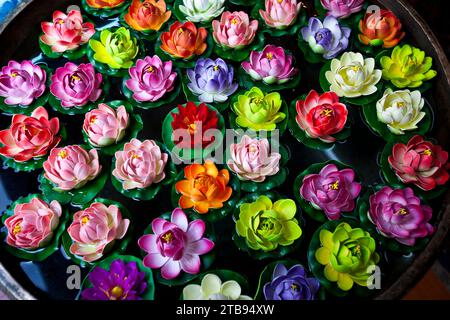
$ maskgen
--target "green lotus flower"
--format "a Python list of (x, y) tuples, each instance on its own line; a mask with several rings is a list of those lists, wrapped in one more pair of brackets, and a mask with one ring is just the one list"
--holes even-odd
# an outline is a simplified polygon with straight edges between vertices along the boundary
[(353, 228), (345, 222), (338, 225), (333, 233), (324, 229), (320, 231), (320, 241), (322, 245), (315, 253), (315, 257), (320, 264), (325, 266), (324, 271), (324, 275), (330, 282), (337, 282), (338, 287), (345, 291), (352, 289), (354, 282), (361, 286), (367, 286), (367, 280), (370, 274), (367, 270), (369, 266), (377, 264), (380, 258), (378, 254), (375, 252), (376, 246), (375, 240), (371, 237), (369, 233), (359, 228)]
[(276, 124), (284, 120), (287, 114), (279, 111), (282, 105), (282, 102), (280, 94), (276, 92), (265, 94), (261, 89), (254, 87), (242, 95), (238, 96), (238, 101), (233, 104), (233, 110), (237, 115), (236, 124), (244, 128), (248, 128), (256, 131), (261, 130), (271, 131), (276, 129)]
[(114, 69), (128, 69), (134, 64), (133, 59), (137, 56), (139, 49), (136, 38), (130, 36), (130, 30), (122, 27), (112, 32), (106, 29), (100, 32), (100, 41), (93, 39), (89, 41), (90, 48), (95, 52), (94, 59), (99, 62), (103, 63)]
[(405, 45), (401, 47), (397, 45), (392, 52), (391, 57), (383, 56), (380, 61), (382, 68), (382, 74), (383, 78), (392, 82), (392, 84), (399, 88), (416, 88), (421, 86), (423, 82), (431, 79), (435, 77), (437, 73), (436, 71), (431, 69), (432, 65), (432, 57), (425, 57), (425, 52), (409, 45)]
[(245, 203), (240, 206), (239, 218), (236, 223), (236, 229), (238, 234), (246, 239), (247, 245), (253, 250), (274, 251), (279, 245), (284, 246), (290, 246), (296, 239), (300, 238), (302, 231), (297, 221), (294, 217), (297, 209), (294, 201), (290, 199), (283, 199), (279, 200), (274, 203), (266, 196), (260, 196), (254, 203)]

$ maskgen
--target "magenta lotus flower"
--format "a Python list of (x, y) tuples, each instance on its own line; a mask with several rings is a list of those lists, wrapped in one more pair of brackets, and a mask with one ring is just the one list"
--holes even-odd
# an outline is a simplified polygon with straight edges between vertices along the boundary
[(85, 209), (77, 212), (74, 214), (72, 223), (67, 230), (73, 242), (70, 248), (70, 252), (75, 255), (82, 257), (83, 261), (92, 262), (101, 258), (104, 254), (107, 247), (111, 247), (115, 240), (119, 240), (124, 237), (128, 229), (130, 223), (130, 219), (123, 219), (119, 208), (115, 205), (106, 206), (105, 204), (99, 202), (95, 202)]
[(94, 25), (89, 22), (83, 22), (83, 18), (79, 10), (71, 10), (67, 15), (58, 10), (53, 13), (53, 22), (42, 22), (41, 27), (44, 34), (39, 38), (42, 42), (51, 47), (52, 51), (60, 53), (70, 50), (76, 49), (81, 45), (85, 44), (94, 35), (95, 31)]
[(153, 57), (147, 57), (144, 59), (138, 59), (135, 66), (130, 68), (129, 73), (131, 78), (126, 81), (126, 87), (133, 92), (133, 99), (140, 102), (153, 102), (158, 100), (168, 92), (171, 92), (174, 88), (174, 82), (177, 76), (176, 72), (173, 71), (172, 61), (163, 62), (158, 56), (154, 55)]
[(102, 85), (102, 75), (99, 73), (95, 73), (94, 67), (90, 63), (77, 65), (71, 62), (67, 62), (63, 67), (57, 68), (55, 74), (52, 76), (50, 88), (51, 93), (61, 101), (62, 108), (82, 107), (90, 102), (95, 102), (100, 96), (102, 92), (101, 83)]
[(180, 208), (176, 208), (172, 213), (170, 222), (161, 218), (157, 218), (153, 220), (152, 225), (153, 234), (148, 234), (141, 237), (138, 241), (139, 247), (147, 253), (143, 261), (145, 266), (153, 269), (157, 269), (161, 268), (161, 274), (164, 279), (174, 279), (183, 271), (190, 274), (198, 274), (200, 271), (201, 261), (199, 256), (210, 252), (214, 247), (214, 242), (208, 239), (203, 237), (205, 230), (205, 222), (199, 219), (189, 222), (185, 213)]
[(20, 63), (13, 60), (10, 60), (7, 66), (3, 66), (0, 76), (0, 96), (5, 98), (4, 103), (8, 105), (20, 105), (27, 106), (33, 103), (33, 101), (41, 96), (45, 92), (47, 76), (45, 71), (39, 66), (34, 64), (30, 61), (26, 60)]
[(242, 11), (231, 12), (227, 11), (222, 14), (220, 21), (216, 20), (212, 21), (213, 33), (214, 39), (218, 45), (229, 48), (240, 49), (252, 43), (255, 37), (258, 26), (258, 21), (254, 20), (250, 21), (248, 14)]
[(284, 29), (296, 22), (297, 18), (302, 6), (302, 2), (297, 0), (265, 0), (265, 10), (259, 10), (260, 15), (264, 20), (267, 26), (278, 29)]
[(335, 17), (336, 18), (345, 18), (349, 16), (354, 13), (358, 12), (362, 10), (364, 4), (364, 0), (320, 0), (323, 7), (328, 11), (327, 14)]
[(122, 140), (125, 135), (129, 122), (129, 115), (123, 105), (118, 107), (116, 110), (103, 103), (98, 105), (98, 108), (86, 113), (83, 125), (83, 130), (86, 134), (91, 144), (96, 147), (102, 147), (112, 145)]
[(55, 200), (48, 204), (42, 200), (36, 197), (25, 203), (17, 204), (14, 209), (14, 214), (5, 220), (5, 225), (8, 231), (8, 235), (6, 240), (8, 245), (24, 249), (36, 249), (45, 246), (53, 237), (55, 229), (58, 227), (62, 211), (61, 205)]
[(408, 246), (413, 246), (418, 238), (423, 238), (433, 234), (435, 229), (432, 225), (428, 223), (432, 216), (432, 211), (431, 207), (421, 204), (421, 200), (416, 196), (411, 188), (399, 189), (393, 189), (388, 186), (384, 186), (381, 190), (370, 196), (370, 206), (368, 214), (369, 219), (377, 228), (380, 233), (389, 238), (393, 238), (399, 242)]
[(152, 140), (146, 140), (142, 142), (136, 139), (132, 139), (130, 142), (125, 144), (123, 151), (117, 151), (115, 154), (115, 167), (112, 173), (122, 184), (123, 189), (127, 190), (139, 188), (145, 188), (153, 184), (161, 181), (165, 178), (165, 174), (164, 170), (168, 160), (168, 154), (162, 152), (159, 146)]
[(281, 157), (279, 153), (271, 151), (270, 145), (268, 139), (264, 139), (252, 138), (246, 135), (244, 135), (239, 143), (230, 145), (230, 159), (226, 162), (231, 171), (235, 172), (241, 180), (250, 180), (256, 182), (262, 182), (269, 176), (277, 174), (280, 168), (279, 164)]
[(361, 184), (354, 181), (355, 177), (355, 172), (351, 169), (347, 169), (339, 170), (335, 164), (328, 164), (321, 169), (320, 173), (316, 174), (311, 174), (304, 177), (300, 192), (301, 196), (312, 205), (315, 209), (324, 211), (329, 220), (336, 220), (340, 218), (342, 212), (351, 212), (355, 207), (355, 200), (358, 196), (361, 190)]
[(79, 188), (85, 185), (89, 181), (97, 177), (101, 170), (99, 162), (97, 150), (92, 149), (88, 152), (79, 145), (73, 145), (60, 148), (53, 148), (50, 153), (50, 155), (43, 165), (44, 169), (44, 177), (46, 178), (56, 185), (58, 190), (67, 191)]
[(292, 55), (287, 54), (283, 48), (272, 45), (268, 45), (260, 52), (252, 51), (250, 55), (250, 62), (246, 61), (242, 63), (243, 69), (256, 81), (262, 81), (267, 84), (280, 84), (285, 83), (294, 77), (298, 73), (298, 69), (293, 67), (293, 59)]

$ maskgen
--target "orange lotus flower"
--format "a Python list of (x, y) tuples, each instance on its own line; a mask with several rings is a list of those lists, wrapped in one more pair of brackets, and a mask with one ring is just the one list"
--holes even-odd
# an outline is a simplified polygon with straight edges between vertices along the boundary
[(211, 161), (206, 161), (204, 165), (198, 164), (193, 164), (185, 167), (184, 172), (186, 180), (182, 180), (176, 183), (175, 187), (177, 191), (182, 194), (179, 200), (179, 205), (182, 209), (191, 208), (193, 207), (198, 213), (203, 214), (207, 213), (211, 207), (211, 209), (223, 207), (223, 203), (229, 199), (232, 193), (232, 188), (228, 186), (229, 178), (229, 173), (227, 169), (218, 170), (215, 164)]
[(158, 31), (161, 27), (171, 16), (171, 11), (167, 11), (166, 4), (164, 0), (143, 0), (145, 1), (137, 0), (133, 0), (128, 12), (124, 17), (124, 19), (129, 26), (134, 29), (138, 31), (146, 31), (150, 30), (154, 31)]
[(177, 21), (171, 25), (169, 32), (165, 32), (161, 34), (161, 40), (162, 42), (161, 49), (173, 57), (186, 59), (191, 57), (194, 55), (201, 55), (206, 50), (207, 46), (205, 42), (207, 37), (207, 33), (206, 29), (202, 27), (197, 29), (197, 27), (191, 22), (182, 23)]
[(397, 45), (406, 34), (402, 31), (402, 25), (399, 19), (395, 16), (393, 12), (382, 8), (379, 12), (371, 13), (367, 13), (364, 18), (360, 20), (359, 27), (360, 33), (358, 36), (360, 41), (365, 45), (378, 46), (382, 46), (385, 48), (391, 48)]
[(108, 8), (113, 8), (117, 7), (121, 5), (126, 1), (124, 0), (86, 0), (86, 1), (88, 5), (89, 6), (93, 8), (102, 9)]

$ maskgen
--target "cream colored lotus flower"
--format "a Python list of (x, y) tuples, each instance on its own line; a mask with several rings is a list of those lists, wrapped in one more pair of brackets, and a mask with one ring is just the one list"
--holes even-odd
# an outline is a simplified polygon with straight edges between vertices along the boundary
[(179, 6), (179, 10), (186, 16), (186, 19), (192, 22), (208, 22), (222, 13), (224, 9), (224, 4), (225, 0), (183, 0), (183, 4)]
[(394, 92), (392, 89), (388, 88), (384, 93), (383, 97), (376, 104), (378, 120), (386, 124), (389, 130), (396, 135), (401, 135), (405, 133), (404, 131), (417, 129), (417, 124), (425, 117), (425, 112), (421, 111), (424, 105), (424, 100), (421, 95), (420, 91), (399, 90)]
[(221, 279), (216, 275), (211, 273), (204, 276), (201, 282), (201, 285), (191, 284), (186, 286), (183, 290), (183, 300), (252, 300), (252, 298), (245, 295), (241, 295), (241, 287), (236, 281), (232, 280), (227, 281), (223, 283)]
[(340, 97), (352, 98), (371, 95), (377, 91), (377, 85), (381, 78), (382, 74), (381, 70), (375, 69), (375, 60), (372, 58), (364, 58), (361, 53), (345, 52), (340, 59), (333, 59), (331, 63), (331, 69), (325, 73), (325, 77), (330, 84), (330, 90), (336, 93)]

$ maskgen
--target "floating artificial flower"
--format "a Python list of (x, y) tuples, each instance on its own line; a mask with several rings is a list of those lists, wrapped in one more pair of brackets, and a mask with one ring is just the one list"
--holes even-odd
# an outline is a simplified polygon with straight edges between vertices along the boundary
[(154, 183), (157, 183), (161, 181), (165, 178), (165, 174), (164, 170), (168, 160), (168, 154), (162, 152), (159, 146), (152, 140), (146, 140), (142, 142), (136, 139), (134, 139), (125, 144), (123, 151), (117, 151), (115, 154), (115, 167), (112, 173), (122, 184), (122, 188), (126, 190), (140, 188), (140, 189), (148, 187)]
[(393, 146), (392, 153), (388, 158), (388, 162), (394, 170), (396, 175), (404, 183), (409, 184), (413, 184), (423, 190), (428, 191), (435, 189), (438, 185), (443, 185), (448, 181), (449, 177), (448, 169), (450, 166), (448, 163), (448, 153), (440, 146), (424, 140), (422, 136), (416, 135), (410, 139), (406, 145), (402, 143), (398, 143)]
[(253, 42), (258, 28), (258, 21), (254, 20), (250, 21), (248, 14), (242, 11), (231, 12), (227, 11), (221, 15), (220, 21), (215, 19), (212, 23), (214, 40), (219, 46), (237, 50), (245, 47)]
[(223, 59), (219, 58), (213, 60), (208, 58), (206, 59), (201, 58), (197, 61), (194, 69), (187, 70), (187, 75), (190, 82), (186, 85), (192, 93), (198, 97), (199, 101), (207, 103), (221, 103), (227, 101), (232, 94), (235, 93), (238, 88), (237, 82), (234, 82), (234, 70), (232, 66), (227, 64)]
[(331, 70), (327, 71), (325, 74), (326, 79), (330, 85), (330, 90), (334, 92), (340, 97), (352, 98), (371, 95), (377, 91), (377, 85), (381, 79), (382, 74), (381, 70), (375, 69), (375, 60), (372, 58), (367, 58), (365, 59), (361, 53), (346, 52), (338, 59), (333, 59), (331, 62)]
[(302, 6), (302, 2), (297, 0), (265, 0), (265, 10), (260, 9), (259, 13), (268, 27), (279, 29), (284, 29), (294, 24), (297, 20), (297, 18)]
[(118, 7), (125, 3), (125, 0), (86, 0), (87, 5), (90, 7), (98, 9), (110, 9)]
[(328, 164), (321, 169), (319, 173), (315, 174), (309, 174), (303, 178), (303, 183), (300, 188), (300, 193), (302, 197), (312, 205), (315, 209), (324, 211), (328, 219), (333, 220), (338, 220), (343, 212), (352, 212), (355, 207), (355, 200), (358, 196), (361, 190), (361, 184), (355, 181), (355, 172), (351, 169), (347, 169), (339, 170), (335, 164)]
[(319, 235), (321, 247), (315, 251), (315, 257), (318, 262), (325, 267), (323, 271), (325, 278), (331, 282), (336, 282), (338, 287), (344, 291), (349, 291), (353, 287), (355, 283), (360, 286), (366, 287), (368, 278), (371, 274), (367, 272), (368, 267), (375, 265), (379, 262), (380, 257), (376, 251), (376, 243), (369, 233), (360, 228), (352, 228), (348, 223), (342, 222), (331, 232), (323, 228)]
[(70, 253), (81, 257), (84, 262), (93, 262), (98, 260), (103, 257), (107, 250), (111, 248), (115, 241), (123, 238), (127, 231), (130, 223), (130, 219), (123, 219), (120, 209), (115, 205), (106, 205), (100, 202), (94, 202), (89, 207), (74, 214), (72, 223), (67, 230), (73, 242), (70, 247)]
[(124, 27), (113, 30), (105, 29), (100, 32), (100, 41), (93, 39), (89, 40), (89, 45), (95, 54), (93, 56), (94, 60), (107, 65), (113, 69), (128, 69), (133, 65), (135, 57), (136, 57), (139, 51), (139, 47), (137, 43), (137, 38), (133, 37), (128, 29)]
[(394, 92), (392, 89), (388, 88), (384, 93), (383, 97), (376, 103), (377, 115), (379, 121), (386, 124), (388, 128), (393, 134), (400, 135), (405, 134), (405, 131), (418, 129), (417, 125), (424, 117), (426, 113), (422, 111), (424, 104), (424, 100), (421, 95), (420, 91), (415, 91), (403, 90)]
[(288, 270), (285, 265), (281, 263), (277, 263), (274, 269), (271, 281), (265, 284), (263, 288), (264, 296), (266, 300), (313, 300), (315, 299), (320, 287), (320, 282), (316, 279), (311, 277), (307, 277), (306, 271), (304, 267), (300, 265), (294, 265)]
[(183, 300), (253, 300), (252, 298), (246, 295), (241, 295), (242, 291), (241, 287), (238, 282), (234, 280), (229, 280), (223, 283), (220, 277), (213, 273), (209, 273), (204, 276), (201, 281), (201, 285), (195, 284), (191, 284), (186, 286), (183, 290)]
[(16, 114), (12, 117), (12, 122), (10, 128), (0, 131), (0, 143), (4, 145), (0, 149), (0, 155), (13, 159), (17, 162), (25, 162), (35, 158), (39, 158), (44, 156), (61, 141), (61, 136), (57, 135), (59, 132), (59, 119), (55, 118), (49, 119), (47, 111), (43, 107), (39, 107), (32, 112), (31, 116)]
[(163, 32), (160, 37), (162, 42), (161, 49), (172, 57), (174, 58), (189, 59), (195, 55), (198, 56), (204, 53), (207, 48), (207, 44), (206, 41), (208, 32), (204, 27), (197, 28), (193, 23), (189, 21), (184, 24), (176, 20), (170, 27), (169, 32)]
[(159, 31), (164, 23), (165, 23), (170, 19), (171, 15), (171, 11), (168, 11), (164, 0), (133, 0), (129, 8), (129, 12), (124, 15), (124, 20), (129, 26), (135, 30), (143, 32), (155, 31)]
[(139, 102), (154, 102), (160, 100), (165, 94), (174, 90), (175, 81), (177, 74), (173, 69), (172, 61), (163, 62), (156, 54), (152, 57), (148, 56), (143, 59), (137, 60), (136, 65), (129, 69), (130, 79), (126, 80), (125, 84), (127, 88), (133, 92), (132, 98)]
[(346, 18), (352, 14), (361, 11), (363, 7), (365, 0), (320, 0), (323, 7), (328, 11), (327, 14), (333, 16), (337, 18)]
[(211, 161), (207, 160), (204, 165), (196, 164), (189, 165), (184, 168), (184, 174), (185, 180), (178, 181), (175, 186), (176, 191), (181, 194), (178, 203), (182, 209), (192, 208), (197, 212), (201, 214), (206, 214), (211, 209), (215, 209), (222, 208), (225, 202), (230, 198), (233, 191), (229, 184), (230, 177), (228, 170), (224, 169), (219, 171), (215, 164)]
[(384, 186), (381, 190), (370, 196), (370, 207), (367, 215), (370, 221), (375, 224), (379, 232), (385, 237), (392, 238), (401, 243), (408, 246), (414, 246), (417, 239), (426, 237), (434, 233), (434, 227), (428, 222), (432, 217), (432, 211), (431, 207), (421, 204), (421, 200), (416, 196), (411, 188), (399, 189), (394, 189), (388, 186)]
[(360, 33), (358, 37), (361, 43), (372, 46), (381, 46), (384, 48), (391, 48), (397, 45), (402, 40), (406, 33), (402, 29), (402, 24), (392, 11), (385, 9), (380, 9), (375, 12), (370, 12), (366, 13), (363, 19), (359, 23), (359, 29)]
[(299, 239), (302, 233), (299, 223), (295, 217), (297, 210), (295, 202), (290, 199), (282, 199), (273, 203), (267, 196), (260, 196), (255, 202), (242, 204), (239, 208), (239, 218), (236, 222), (236, 229), (239, 236), (245, 238), (247, 245), (254, 250), (262, 250), (266, 252), (275, 250), (279, 246), (289, 246), (293, 244), (295, 240)]
[(48, 159), (43, 163), (44, 171), (44, 177), (56, 185), (56, 189), (60, 191), (68, 191), (80, 188), (85, 185), (88, 181), (95, 179), (99, 175), (101, 168), (99, 162), (97, 150), (93, 149), (87, 151), (79, 145), (72, 145), (64, 147), (51, 149)]
[(173, 121), (170, 123), (173, 131), (179, 130), (182, 131), (187, 131), (189, 135), (189, 139), (184, 139), (184, 135), (180, 134), (181, 139), (174, 141), (177, 147), (182, 148), (188, 148), (201, 147), (203, 148), (211, 144), (215, 139), (215, 137), (205, 133), (211, 129), (217, 129), (219, 120), (217, 112), (209, 109), (205, 103), (202, 103), (197, 106), (194, 102), (189, 101), (185, 106), (178, 105), (178, 113), (172, 112)]
[(97, 101), (102, 93), (102, 76), (100, 73), (96, 73), (92, 64), (83, 64), (77, 65), (71, 62), (68, 62), (62, 67), (57, 68), (55, 73), (51, 78), (50, 90), (53, 95), (60, 100), (61, 106), (67, 109), (81, 107), (91, 102)]
[(180, 11), (184, 15), (187, 20), (194, 22), (208, 22), (218, 16), (223, 12), (225, 0), (182, 0), (182, 4), (178, 6)]
[(421, 86), (424, 82), (433, 78), (437, 75), (436, 71), (432, 69), (432, 57), (425, 56), (424, 51), (409, 45), (404, 45), (402, 46), (396, 46), (392, 52), (391, 56), (385, 56), (381, 57), (380, 63), (382, 67), (383, 78), (392, 82), (393, 85), (399, 88), (416, 88)]
[(261, 182), (265, 181), (267, 177), (272, 176), (278, 173), (280, 169), (280, 161), (281, 157), (280, 153), (272, 152), (270, 146), (268, 139), (264, 139), (252, 138), (246, 135), (244, 135), (239, 143), (230, 145), (230, 154), (231, 158), (226, 162), (231, 171), (235, 172), (240, 180), (249, 180), (255, 182)]
[(47, 73), (39, 65), (35, 65), (31, 61), (25, 60), (20, 63), (13, 60), (10, 60), (7, 66), (3, 67), (0, 73), (0, 96), (5, 98), (4, 103), (8, 105), (18, 105), (29, 106), (38, 98), (43, 95), (46, 87)]
[(233, 105), (233, 111), (237, 114), (236, 123), (241, 127), (251, 129), (256, 131), (261, 130), (271, 131), (276, 129), (277, 125), (286, 118), (286, 114), (280, 111), (282, 104), (281, 96), (278, 92), (274, 92), (266, 94), (260, 89), (254, 86), (252, 89), (243, 94), (238, 96), (237, 101)]
[(88, 279), (92, 286), (83, 290), (81, 293), (82, 300), (141, 300), (143, 295), (147, 288), (147, 283), (145, 277), (145, 272), (140, 271), (138, 265), (135, 261), (126, 262), (120, 259), (115, 259), (110, 265), (109, 270), (96, 266), (88, 275)]
[(314, 53), (319, 54), (325, 59), (330, 59), (334, 58), (348, 48), (351, 29), (349, 28), (340, 26), (339, 22), (334, 16), (328, 16), (322, 21), (315, 17), (310, 17), (308, 25), (301, 29), (301, 33), (303, 40), (307, 42)]
[(14, 247), (28, 250), (40, 248), (48, 244), (50, 240), (54, 237), (54, 233), (59, 225), (60, 218), (62, 214), (62, 208), (58, 201), (52, 201), (48, 204), (39, 198), (35, 197), (28, 202), (16, 204), (14, 208), (14, 214), (6, 219), (4, 223), (7, 229), (8, 233), (6, 240), (7, 244)]
[(296, 122), (301, 129), (306, 133), (306, 135), (314, 139), (319, 139), (326, 143), (332, 143), (336, 141), (336, 138), (332, 136), (342, 131), (347, 121), (348, 111), (346, 106), (339, 102), (338, 96), (333, 92), (327, 92), (319, 96), (319, 95), (315, 90), (311, 90), (304, 100), (298, 100), (296, 103)]
[(82, 45), (88, 42), (90, 38), (94, 35), (95, 31), (94, 25), (89, 22), (83, 22), (83, 18), (79, 10), (71, 10), (67, 15), (58, 10), (53, 13), (53, 22), (42, 22), (41, 27), (44, 34), (39, 38), (45, 45), (50, 46), (53, 52), (62, 53), (71, 50), (77, 49)]
[(257, 81), (263, 81), (264, 83), (269, 85), (274, 84), (282, 84), (287, 82), (293, 78), (298, 73), (298, 69), (294, 68), (292, 55), (286, 53), (283, 48), (272, 45), (268, 45), (260, 52), (252, 51), (250, 55), (250, 61), (242, 62), (242, 67), (251, 78)]
[(178, 277), (181, 271), (191, 274), (198, 274), (200, 271), (201, 263), (200, 256), (209, 253), (214, 247), (214, 242), (204, 237), (205, 229), (205, 222), (199, 219), (189, 222), (185, 213), (180, 208), (176, 208), (172, 213), (170, 222), (162, 218), (157, 218), (152, 221), (152, 228), (153, 234), (147, 234), (141, 237), (138, 241), (139, 247), (147, 253), (143, 261), (145, 266), (152, 269), (157, 269), (161, 268), (161, 276), (165, 279), (169, 280)]

